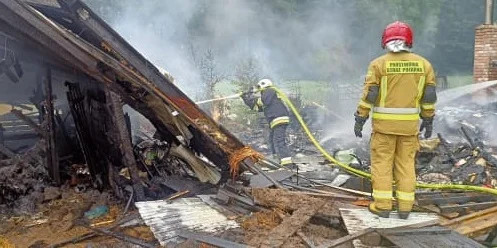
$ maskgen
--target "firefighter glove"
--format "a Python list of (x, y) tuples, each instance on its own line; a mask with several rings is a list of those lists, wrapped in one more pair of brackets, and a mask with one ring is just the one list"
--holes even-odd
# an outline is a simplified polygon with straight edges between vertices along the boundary
[(368, 118), (369, 117), (361, 117), (356, 113), (354, 114), (355, 118), (354, 132), (356, 137), (362, 138), (362, 133), (363, 127)]
[(242, 92), (240, 95), (245, 104), (251, 107), (254, 105), (255, 97), (253, 93), (249, 91), (247, 92)]
[(432, 136), (433, 126), (433, 117), (421, 117), (422, 121), (422, 123), (420, 127), (420, 131), (421, 133), (424, 129), (424, 138), (429, 138)]

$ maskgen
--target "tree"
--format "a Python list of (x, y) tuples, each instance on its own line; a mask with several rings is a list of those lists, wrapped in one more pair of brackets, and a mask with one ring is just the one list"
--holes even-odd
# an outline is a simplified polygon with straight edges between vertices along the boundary
[(225, 79), (225, 75), (219, 68), (213, 52), (210, 47), (204, 54), (200, 61), (199, 66), (201, 78), (205, 86), (205, 93), (206, 99), (210, 99), (215, 98), (215, 88), (218, 83)]
[(260, 77), (261, 69), (257, 61), (254, 57), (249, 57), (246, 59), (244, 59), (237, 63), (234, 69), (234, 77), (233, 84), (236, 85), (239, 91), (246, 91), (250, 89), (250, 87), (254, 86), (261, 79)]

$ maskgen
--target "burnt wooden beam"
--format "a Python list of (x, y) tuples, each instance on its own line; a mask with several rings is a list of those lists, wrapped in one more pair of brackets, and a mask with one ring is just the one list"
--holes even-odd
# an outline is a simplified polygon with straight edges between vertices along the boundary
[(451, 213), (455, 212), (460, 213), (467, 213), (485, 209), (495, 206), (497, 206), (497, 201), (492, 201), (494, 202), (485, 202), (473, 203), (469, 203), (458, 205), (453, 205), (439, 206), (441, 213)]
[(422, 198), (417, 199), (418, 204), (421, 205), (428, 205), (432, 204), (435, 205), (456, 204), (461, 204), (469, 202), (480, 202), (493, 201), (497, 200), (495, 196), (491, 195), (475, 194), (467, 194), (465, 195), (460, 195), (451, 197), (451, 196), (444, 197)]
[(96, 151), (95, 147), (91, 147), (92, 143), (93, 144), (89, 126), (87, 112), (84, 104), (86, 99), (80, 89), (79, 84), (75, 83), (71, 83), (66, 81), (65, 84), (68, 88), (67, 95), (68, 102), (75, 125), (78, 141), (80, 147), (84, 157), (85, 161), (89, 168), (90, 174), (94, 182), (98, 182), (97, 177), (98, 171), (96, 157)]
[(459, 217), (451, 220), (442, 221), (441, 226), (445, 226), (458, 232), (464, 235), (471, 237), (475, 237), (481, 235), (483, 233), (491, 231), (491, 229), (497, 225), (497, 206), (490, 208)]
[(144, 189), (140, 178), (139, 177), (139, 172), (134, 154), (132, 145), (125, 119), (123, 109), (123, 105), (120, 97), (115, 93), (107, 89), (107, 94), (110, 108), (111, 118), (115, 126), (116, 131), (117, 139), (119, 143), (119, 149), (123, 158), (121, 160), (126, 167), (127, 167), (129, 171), (137, 201), (145, 201), (145, 196)]
[(45, 131), (34, 121), (29, 117), (23, 114), (22, 111), (16, 109), (12, 109), (11, 112), (13, 114), (18, 118), (23, 121), (28, 125), (37, 133), (42, 136), (45, 136)]
[[(100, 37), (100, 43), (94, 45), (106, 50), (108, 54), (125, 66), (137, 73), (146, 82), (154, 82), (150, 87), (146, 87), (148, 91), (157, 94), (183, 116), (187, 118), (190, 123), (202, 132), (198, 135), (209, 136), (210, 139), (196, 137), (197, 143), (202, 145), (194, 144), (195, 149), (209, 156), (213, 160), (215, 150), (221, 149), (228, 153), (243, 147), (243, 144), (232, 134), (222, 126), (215, 123), (213, 119), (202, 110), (165, 76), (149, 61), (138, 52), (84, 3), (78, 0), (59, 0), (60, 5), (68, 11), (72, 12), (75, 21), (79, 22), (86, 27), (85, 33), (93, 32), (95, 36)], [(226, 155), (222, 153), (221, 157)], [(217, 162), (220, 163), (219, 158)]]
[(52, 85), (52, 75), (51, 68), (47, 65), (45, 72), (44, 84), (45, 88), (45, 93), (46, 99), (45, 101), (46, 115), (44, 119), (45, 128), (46, 152), (46, 164), (50, 174), (51, 178), (58, 184), (62, 183), (61, 182), (58, 157), (58, 152), (56, 140), (55, 120), (54, 111)]

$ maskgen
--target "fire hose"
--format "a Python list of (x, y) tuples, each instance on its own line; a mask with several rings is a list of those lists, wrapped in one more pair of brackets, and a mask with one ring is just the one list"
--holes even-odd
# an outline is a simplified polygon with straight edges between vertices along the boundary
[[(339, 161), (329, 154), (314, 137), (296, 108), (286, 95), (276, 87), (272, 87), (293, 113), (306, 134), (311, 142), (326, 159), (340, 167), (349, 173), (364, 178), (371, 179), (371, 174), (361, 170), (356, 169), (350, 166)], [(497, 189), (490, 188), (472, 185), (452, 184), (436, 184), (420, 183), (416, 183), (417, 188), (437, 189), (444, 190), (454, 190), (475, 191), (493, 194), (497, 196)]]

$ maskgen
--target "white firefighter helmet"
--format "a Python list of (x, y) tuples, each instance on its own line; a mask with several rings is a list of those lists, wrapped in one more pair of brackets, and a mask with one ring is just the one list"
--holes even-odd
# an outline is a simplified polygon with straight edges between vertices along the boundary
[(269, 87), (273, 85), (272, 81), (269, 79), (264, 79), (260, 80), (257, 84), (258, 88), (260, 89), (264, 89)]

